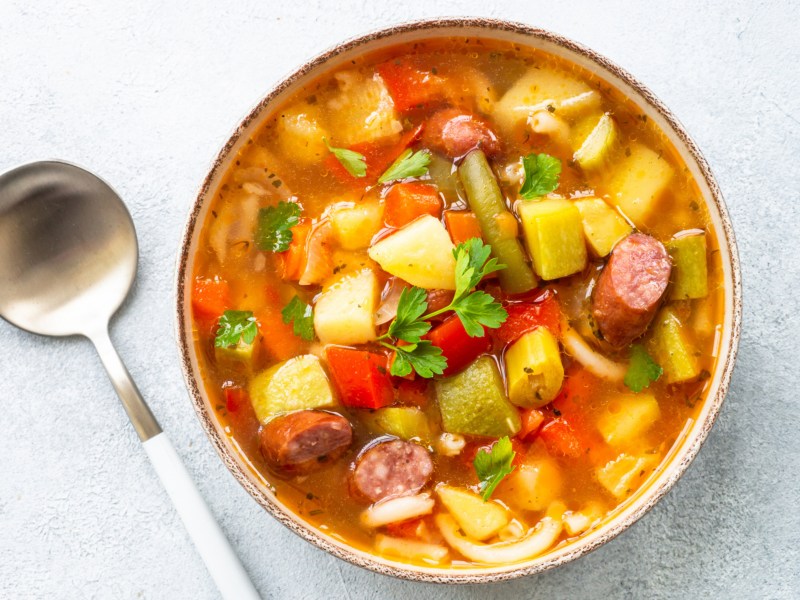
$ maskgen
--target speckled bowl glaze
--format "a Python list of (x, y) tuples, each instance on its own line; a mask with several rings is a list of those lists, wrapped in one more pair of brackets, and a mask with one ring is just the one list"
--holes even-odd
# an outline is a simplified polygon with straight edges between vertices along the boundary
[[(621, 68), (592, 50), (554, 33), (522, 24), (488, 19), (460, 18), (418, 21), (387, 28), (344, 42), (312, 59), (276, 85), (242, 121), (218, 155), (202, 185), (189, 215), (179, 255), (176, 284), (176, 325), (183, 370), (195, 410), (208, 436), (225, 464), (237, 480), (265, 510), (299, 536), (339, 558), (380, 573), (417, 581), (444, 583), (481, 583), (501, 581), (541, 572), (574, 560), (612, 539), (634, 523), (669, 491), (697, 454), (718, 415), (729, 385), (740, 336), (742, 307), (741, 274), (731, 221), (718, 186), (707, 163), (695, 144), (674, 116), (649, 90)], [(307, 80), (360, 54), (402, 42), (445, 36), (474, 36), (511, 42), (540, 49), (578, 64), (619, 89), (664, 131), (690, 169), (708, 206), (721, 249), (725, 289), (724, 324), (719, 346), (719, 357), (707, 399), (697, 420), (687, 425), (660, 466), (637, 491), (605, 519), (601, 525), (579, 539), (525, 562), (500, 566), (463, 568), (441, 568), (414, 566), (366, 553), (310, 526), (281, 503), (249, 463), (236, 449), (215, 418), (199, 369), (193, 341), (189, 294), (195, 254), (202, 225), (221, 179), (238, 151), (276, 105), (287, 98)]]

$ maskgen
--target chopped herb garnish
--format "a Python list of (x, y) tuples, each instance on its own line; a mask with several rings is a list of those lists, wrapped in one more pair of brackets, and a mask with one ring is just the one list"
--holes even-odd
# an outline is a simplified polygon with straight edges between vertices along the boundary
[(293, 323), (293, 333), (307, 341), (314, 340), (313, 311), (312, 307), (300, 299), (296, 294), (293, 299), (285, 306), (281, 312), (283, 323), (288, 324)]
[(328, 149), (337, 159), (342, 165), (352, 176), (361, 178), (365, 176), (367, 168), (364, 155), (350, 149), (333, 147), (328, 142), (324, 137), (323, 139)]
[(624, 383), (628, 388), (637, 393), (641, 391), (655, 381), (659, 379), (663, 372), (663, 368), (656, 363), (641, 344), (633, 344), (630, 349), (630, 362), (624, 379)]
[(246, 344), (251, 344), (254, 340), (258, 332), (258, 328), (256, 320), (252, 311), (226, 310), (220, 318), (218, 324), (218, 328), (215, 339), (215, 347), (223, 348), (227, 347), (236, 346), (241, 340)]
[(287, 250), (293, 238), (291, 228), (298, 224), (301, 211), (300, 205), (295, 202), (287, 202), (281, 201), (275, 206), (260, 209), (258, 217), (258, 223), (255, 242), (260, 250), (275, 252), (282, 252)]
[(481, 495), (484, 501), (488, 501), (496, 487), (505, 477), (513, 472), (514, 468), (512, 462), (516, 454), (508, 436), (505, 436), (493, 444), (490, 451), (483, 449), (479, 450), (475, 457), (473, 464), (480, 483)]
[(430, 152), (426, 150), (422, 150), (414, 152), (410, 149), (406, 149), (394, 162), (378, 179), (378, 183), (387, 183), (396, 180), (411, 177), (420, 177), (428, 172), (428, 168), (431, 158)]
[(559, 159), (543, 153), (541, 154), (531, 153), (521, 159), (525, 176), (520, 192), (520, 196), (525, 199), (530, 199), (545, 195), (555, 190), (558, 186), (562, 165)]

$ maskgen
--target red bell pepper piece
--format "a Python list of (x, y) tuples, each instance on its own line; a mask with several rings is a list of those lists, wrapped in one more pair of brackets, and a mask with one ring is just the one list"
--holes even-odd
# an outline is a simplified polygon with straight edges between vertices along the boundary
[(401, 228), (421, 216), (427, 214), (439, 218), (442, 208), (442, 201), (435, 186), (429, 184), (417, 182), (395, 183), (386, 195), (385, 200), (384, 222), (388, 227)]
[(413, 58), (409, 57), (387, 61), (377, 66), (376, 69), (386, 85), (393, 100), (396, 109), (402, 113), (421, 108), (433, 101), (442, 97), (445, 83), (444, 79), (438, 76), (429, 68), (414, 64)]
[(247, 445), (251, 445), (256, 442), (260, 424), (256, 416), (247, 391), (241, 387), (227, 382), (223, 387), (223, 393), (225, 400), (225, 406), (227, 410), (227, 420), (233, 430), (234, 434), (239, 442)]
[(491, 339), (484, 327), (484, 335), (479, 337), (469, 337), (457, 315), (453, 315), (429, 332), (427, 337), (433, 345), (441, 348), (443, 356), (447, 359), (447, 367), (444, 372), (444, 376), (449, 376), (463, 369), (481, 355), (491, 349)]
[(191, 299), (194, 314), (196, 318), (216, 319), (222, 315), (225, 310), (229, 308), (230, 304), (230, 293), (228, 283), (218, 277), (211, 278), (196, 278), (194, 284)]
[(349, 407), (375, 409), (389, 405), (393, 402), (394, 394), (391, 379), (388, 373), (388, 361), (385, 355), (371, 352), (334, 346), (329, 346), (326, 350), (326, 355), (333, 379), (339, 392), (343, 404)]
[(506, 344), (510, 344), (526, 333), (540, 326), (546, 327), (556, 336), (560, 336), (561, 326), (561, 311), (555, 294), (548, 290), (531, 302), (511, 303), (504, 306), (508, 314), (508, 318), (495, 332), (497, 339)]

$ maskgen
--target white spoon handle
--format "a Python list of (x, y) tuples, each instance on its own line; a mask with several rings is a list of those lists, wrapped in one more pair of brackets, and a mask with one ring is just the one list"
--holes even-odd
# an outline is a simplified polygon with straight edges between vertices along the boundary
[(162, 432), (144, 442), (143, 445), (158, 475), (223, 598), (227, 600), (259, 600), (260, 597), (230, 544), (189, 475), (185, 467), (166, 434)]

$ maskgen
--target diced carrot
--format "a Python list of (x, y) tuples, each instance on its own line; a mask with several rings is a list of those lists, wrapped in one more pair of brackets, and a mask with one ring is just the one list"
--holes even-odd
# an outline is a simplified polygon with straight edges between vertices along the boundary
[(258, 342), (263, 344), (269, 353), (277, 360), (286, 360), (301, 353), (304, 343), (302, 339), (294, 334), (292, 324), (283, 323), (281, 312), (284, 307), (277, 290), (273, 288), (267, 288), (264, 292), (264, 303), (254, 312), (258, 322), (260, 335), (256, 338)]
[(427, 214), (438, 218), (442, 209), (442, 201), (435, 186), (428, 184), (415, 182), (393, 184), (385, 198), (384, 222), (387, 226), (398, 228), (406, 225), (421, 216)]
[(523, 440), (533, 436), (537, 432), (544, 421), (545, 417), (542, 411), (538, 409), (533, 408), (531, 409), (526, 409), (521, 412), (521, 419), (522, 427), (518, 434), (518, 437)]
[(504, 306), (508, 314), (508, 318), (495, 332), (495, 336), (503, 343), (508, 344), (514, 342), (525, 333), (541, 326), (546, 327), (556, 336), (560, 336), (561, 324), (561, 310), (555, 295), (551, 291), (547, 290), (531, 302), (510, 303)]
[(281, 258), (282, 266), (282, 279), (289, 281), (298, 281), (301, 277), (305, 268), (307, 259), (307, 252), (306, 248), (309, 235), (311, 231), (311, 221), (306, 218), (301, 218), (298, 224), (291, 229), (292, 233), (292, 240), (287, 250), (278, 254)]
[(329, 345), (326, 349), (326, 356), (330, 370), (343, 404), (349, 407), (375, 409), (389, 405), (393, 402), (394, 394), (388, 371), (387, 357), (383, 354)]
[(376, 69), (386, 85), (397, 109), (401, 113), (420, 108), (442, 97), (445, 83), (444, 79), (438, 76), (430, 69), (415, 64), (412, 56), (388, 61), (377, 66)]
[(472, 238), (482, 238), (482, 233), (477, 219), (474, 213), (470, 211), (448, 211), (444, 213), (446, 227), (454, 244), (458, 245)]
[(191, 300), (194, 314), (196, 318), (215, 319), (221, 316), (224, 311), (230, 307), (230, 290), (227, 282), (216, 276), (212, 278), (197, 278), (194, 283)]
[(422, 378), (409, 379), (394, 377), (393, 379), (398, 401), (400, 403), (407, 406), (415, 406), (423, 409), (429, 403), (428, 390), (428, 381)]
[(484, 327), (484, 336), (470, 337), (467, 333), (459, 317), (454, 314), (430, 331), (427, 336), (433, 345), (439, 347), (442, 351), (443, 356), (447, 359), (447, 367), (443, 374), (448, 376), (461, 371), (481, 355), (487, 352), (491, 346), (491, 340)]

